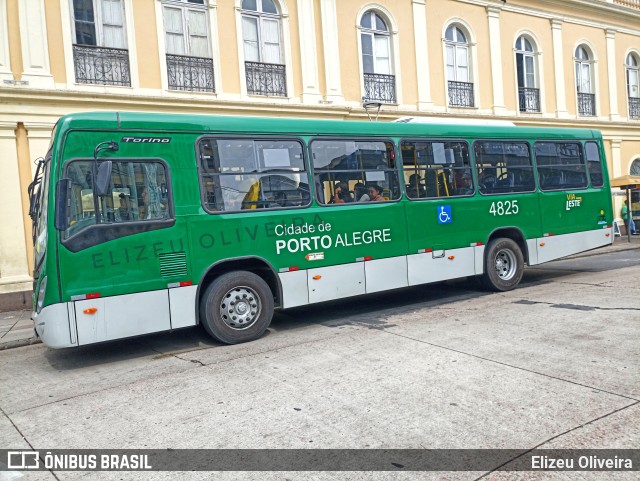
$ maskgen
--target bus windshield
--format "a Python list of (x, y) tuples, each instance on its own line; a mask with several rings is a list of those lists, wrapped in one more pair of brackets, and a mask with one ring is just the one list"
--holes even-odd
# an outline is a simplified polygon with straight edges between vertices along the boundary
[(34, 267), (37, 271), (45, 254), (47, 239), (47, 220), (48, 198), (51, 151), (48, 152), (46, 159), (39, 159), (34, 178), (28, 189), (30, 200), (30, 208), (29, 213), (32, 220), (32, 238), (34, 245)]

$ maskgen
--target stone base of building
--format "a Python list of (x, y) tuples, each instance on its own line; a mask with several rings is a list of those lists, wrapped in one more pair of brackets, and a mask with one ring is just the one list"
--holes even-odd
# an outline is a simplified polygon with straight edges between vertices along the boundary
[(32, 290), (27, 291), (20, 291), (4, 293), (0, 293), (0, 312), (20, 310), (32, 310)]

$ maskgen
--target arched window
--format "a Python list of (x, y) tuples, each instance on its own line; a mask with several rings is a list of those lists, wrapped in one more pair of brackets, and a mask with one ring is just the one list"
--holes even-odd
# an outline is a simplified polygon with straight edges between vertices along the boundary
[(362, 60), (364, 80), (365, 101), (375, 101), (391, 103), (396, 103), (395, 77), (392, 72), (391, 49), (391, 37), (387, 23), (380, 14), (372, 10), (367, 10), (360, 20), (360, 31)]
[(130, 66), (126, 40), (124, 2), (120, 0), (72, 0), (72, 5), (74, 42), (73, 47), (73, 58), (75, 70), (75, 78), (77, 83), (107, 85), (131, 86)]
[(630, 175), (636, 176), (640, 176), (640, 158), (637, 158), (633, 160), (633, 161), (630, 168)]
[(246, 84), (248, 94), (270, 96), (286, 96), (286, 70), (283, 57), (281, 35), (281, 17), (277, 7), (273, 0), (243, 0), (241, 5)]
[(456, 24), (452, 24), (445, 30), (445, 49), (448, 93), (450, 106), (474, 107), (474, 98), (473, 83), (471, 82), (470, 63), (470, 45), (467, 39), (467, 36), (461, 27)]
[(632, 53), (629, 53), (626, 60), (626, 73), (628, 94), (629, 106), (629, 116), (632, 118), (640, 118), (640, 62), (636, 54)]
[(517, 39), (515, 47), (519, 100), (519, 110), (522, 112), (540, 112), (540, 91), (537, 85), (536, 58), (533, 45), (529, 39), (525, 36), (521, 36)]
[(213, 65), (209, 35), (209, 30), (206, 6), (206, 0), (163, 0), (163, 12), (167, 69), (168, 88), (172, 90), (214, 92), (215, 88)]
[(585, 116), (593, 116), (596, 114), (595, 109), (595, 91), (593, 85), (593, 58), (586, 46), (582, 45), (576, 48), (575, 57), (576, 84), (577, 88), (578, 114)]

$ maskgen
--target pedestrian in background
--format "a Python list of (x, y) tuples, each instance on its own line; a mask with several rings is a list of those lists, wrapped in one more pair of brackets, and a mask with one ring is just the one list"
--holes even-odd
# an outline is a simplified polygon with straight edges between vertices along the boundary
[(635, 224), (632, 217), (632, 213), (628, 206), (628, 200), (625, 199), (621, 210), (622, 218), (624, 222), (627, 232), (629, 232), (633, 235), (639, 235), (635, 227)]

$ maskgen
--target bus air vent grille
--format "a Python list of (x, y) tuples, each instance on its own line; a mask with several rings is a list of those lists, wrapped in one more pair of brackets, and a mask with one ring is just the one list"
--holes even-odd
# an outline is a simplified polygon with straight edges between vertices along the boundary
[(163, 253), (159, 254), (160, 271), (162, 278), (169, 278), (181, 276), (185, 276), (187, 272), (186, 252), (175, 252), (173, 253)]

